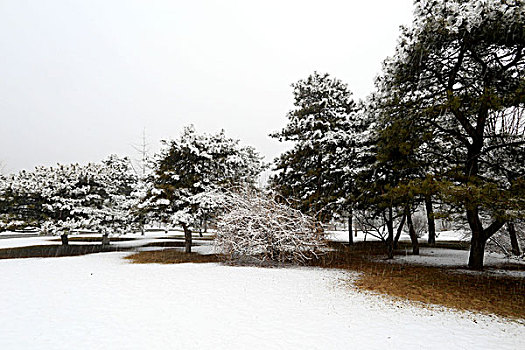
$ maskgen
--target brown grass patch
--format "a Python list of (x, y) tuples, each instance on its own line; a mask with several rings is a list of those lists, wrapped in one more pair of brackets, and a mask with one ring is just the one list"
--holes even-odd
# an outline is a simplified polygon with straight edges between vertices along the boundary
[[(76, 242), (102, 242), (102, 238), (101, 236), (93, 237), (75, 237), (69, 236), (67, 241)], [(110, 242), (131, 241), (136, 240), (136, 238), (130, 238), (114, 237), (110, 237)], [(61, 242), (61, 238), (57, 238), (49, 240), (52, 241)]]
[(409, 265), (407, 264), (388, 263), (378, 260), (384, 253), (384, 246), (371, 242), (349, 248), (340, 244), (335, 246), (336, 250), (311, 265), (323, 267), (347, 269), (362, 272), (361, 277), (354, 283), (358, 288), (426, 304), (437, 304), (452, 308), (498, 315), (506, 317), (525, 319), (525, 283), (524, 279), (502, 276), (492, 276), (485, 274), (467, 274), (458, 272), (457, 269)]
[[(192, 236), (193, 241), (199, 240), (202, 241), (212, 241), (216, 238), (215, 237), (213, 234), (212, 236), (208, 235), (201, 237), (196, 233), (194, 232)], [(164, 237), (160, 237), (157, 239), (184, 239), (184, 235), (182, 234), (180, 235), (168, 235)]]
[(192, 253), (188, 254), (180, 250), (174, 249), (163, 249), (165, 250), (151, 251), (146, 251), (138, 252), (126, 257), (128, 259), (133, 263), (142, 264), (152, 263), (167, 264), (192, 263), (207, 263), (218, 262), (222, 260), (220, 256), (214, 254), (208, 255), (203, 255), (196, 253)]
[(114, 245), (108, 245), (104, 246), (100, 245), (84, 245), (76, 244), (74, 245), (41, 245), (22, 247), (0, 249), (0, 259), (37, 258), (59, 257), (70, 256), (77, 256), (105, 252), (123, 251), (124, 249)]

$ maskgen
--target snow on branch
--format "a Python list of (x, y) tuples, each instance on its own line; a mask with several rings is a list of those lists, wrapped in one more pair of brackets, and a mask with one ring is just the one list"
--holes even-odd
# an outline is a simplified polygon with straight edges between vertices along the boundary
[(273, 262), (302, 264), (326, 252), (327, 246), (321, 224), (313, 218), (278, 201), (273, 197), (251, 189), (234, 190), (225, 192), (226, 213), (218, 220), (217, 233), (215, 244), (218, 251), (223, 253), (231, 260), (247, 260), (254, 259), (260, 263)]

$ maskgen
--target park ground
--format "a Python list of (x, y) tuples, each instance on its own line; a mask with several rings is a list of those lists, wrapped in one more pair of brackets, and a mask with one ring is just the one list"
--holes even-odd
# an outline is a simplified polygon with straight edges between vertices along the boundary
[[(5, 235), (0, 241), (0, 277), (3, 289), (0, 302), (4, 323), (0, 330), (0, 349), (82, 349), (105, 348), (118, 349), (171, 348), (332, 349), (355, 347), (362, 349), (390, 348), (395, 349), (470, 349), (520, 349), (525, 341), (524, 271), (521, 263), (488, 253), (486, 271), (473, 273), (464, 268), (468, 251), (461, 249), (462, 242), (443, 235), (439, 248), (423, 247), (421, 257), (411, 256), (403, 243), (394, 262), (383, 260), (379, 242), (364, 243), (358, 236), (356, 247), (348, 248), (343, 245), (344, 233), (333, 233), (332, 253), (306, 267), (276, 266), (271, 267), (241, 266), (217, 262), (207, 238), (196, 240), (195, 255), (188, 259), (180, 253), (180, 232), (122, 236), (112, 242), (112, 248), (103, 253), (49, 258), (36, 257), (21, 259), (5, 258), (8, 248), (12, 256), (25, 257), (38, 246), (40, 254), (49, 254), (57, 243), (56, 237)], [(71, 238), (73, 249), (89, 252), (88, 245), (99, 246), (98, 236), (85, 235)]]

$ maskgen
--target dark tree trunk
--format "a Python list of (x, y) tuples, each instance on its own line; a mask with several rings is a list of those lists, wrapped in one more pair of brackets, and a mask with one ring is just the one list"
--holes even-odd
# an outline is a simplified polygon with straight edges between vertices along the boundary
[(485, 236), (483, 230), (482, 224), (478, 214), (478, 210), (475, 206), (473, 207), (469, 207), (469, 203), (466, 203), (467, 211), (467, 219), (472, 232), (471, 243), (468, 265), (469, 268), (477, 270), (483, 270), (484, 251), (487, 238)]
[(411, 213), (409, 209), (407, 209), (406, 217), (408, 229), (409, 229), (409, 235), (411, 240), (413, 252), (414, 255), (419, 255), (419, 245), (417, 236), (413, 225)]
[(485, 229), (484, 230), (482, 225), (477, 207), (467, 207), (467, 219), (472, 232), (471, 244), (468, 265), (469, 268), (476, 270), (483, 270), (484, 251), (487, 240), (499, 230), (505, 223), (505, 222), (500, 219), (496, 219), (490, 226)]
[(192, 241), (192, 233), (187, 224), (182, 224), (183, 229), (185, 234), (185, 252), (187, 253), (191, 253)]
[(350, 208), (348, 218), (348, 229), (349, 241), (349, 245), (353, 245), (353, 234), (352, 230), (353, 222), (353, 212), (352, 208)]
[(110, 244), (110, 239), (108, 234), (106, 233), (107, 234), (103, 234), (102, 239), (102, 245), (105, 246)]
[(386, 240), (388, 259), (393, 259), (394, 255), (394, 245), (393, 224), (393, 212), (392, 207), (388, 207), (388, 216), (386, 219), (386, 224), (388, 231), (388, 236)]
[(428, 227), (428, 244), (432, 246), (435, 246), (436, 242), (436, 237), (435, 222), (431, 196), (425, 196), (425, 204), (426, 212)]
[(208, 218), (206, 214), (204, 216), (204, 233), (207, 233), (208, 225)]
[(60, 236), (61, 238), (62, 245), (68, 245), (68, 234), (66, 233), (64, 234), (63, 234)]
[(397, 229), (396, 236), (395, 236), (393, 245), (394, 249), (397, 249), (398, 247), (398, 243), (400, 238), (401, 232), (402, 234), (402, 229), (405, 224), (406, 219), (406, 215), (403, 215), (400, 223)]
[(507, 227), (511, 243), (511, 249), (513, 254), (517, 256), (519, 256), (521, 253), (519, 245), (516, 234), (515, 226), (513, 222), (509, 222), (508, 224), (507, 222)]
[(483, 270), (484, 254), (486, 240), (484, 240), (482, 236), (482, 232), (472, 232), (471, 246), (469, 255), (468, 268), (476, 270)]

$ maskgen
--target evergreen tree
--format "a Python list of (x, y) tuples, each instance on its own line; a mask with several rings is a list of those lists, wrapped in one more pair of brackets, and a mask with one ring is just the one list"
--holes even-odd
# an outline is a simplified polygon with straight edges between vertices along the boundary
[(129, 159), (112, 156), (101, 163), (58, 165), (54, 167), (37, 167), (33, 172), (23, 171), (5, 178), (0, 193), (0, 213), (4, 227), (8, 229), (14, 229), (30, 226), (40, 227), (44, 232), (61, 235), (63, 244), (67, 244), (69, 233), (82, 229), (99, 231), (105, 233), (122, 233), (130, 229), (132, 222), (130, 212), (132, 204), (130, 194), (136, 183), (136, 176), (132, 173)]
[(279, 172), (270, 179), (271, 185), (298, 209), (314, 216), (323, 223), (329, 221), (335, 212), (351, 211), (348, 175), (352, 168), (351, 164), (354, 138), (353, 128), (357, 107), (346, 84), (328, 75), (315, 72), (307, 78), (292, 85), (293, 89), (295, 109), (288, 113), (288, 124), (279, 132), (269, 135), (283, 141), (292, 141), (294, 145), (292, 149), (282, 154), (275, 162), (275, 169)]
[(223, 187), (237, 186), (243, 184), (254, 184), (257, 177), (263, 169), (262, 159), (252, 147), (243, 147), (239, 145), (239, 141), (226, 137), (223, 131), (217, 134), (198, 134), (192, 125), (185, 128), (179, 139), (164, 142), (166, 147), (157, 155), (154, 172), (151, 179), (152, 187), (147, 197), (146, 206), (156, 218), (166, 222), (182, 226), (185, 232), (186, 246), (186, 252), (191, 252), (192, 236), (191, 228), (197, 226), (203, 217), (212, 216), (220, 207), (221, 196), (214, 196), (214, 191), (219, 191)]
[(524, 74), (525, 10), (523, 1), (468, 1), (462, 0), (442, 1), (417, 1), (413, 27), (404, 29), (394, 58), (386, 63), (380, 90), (383, 98), (393, 106), (397, 105), (397, 112), (388, 115), (404, 127), (393, 129), (399, 132), (407, 128), (412, 135), (407, 135), (409, 145), (423, 129), (426, 137), (421, 137), (418, 145), (411, 144), (411, 153), (443, 166), (435, 175), (437, 188), (444, 200), (462, 206), (472, 233), (469, 268), (482, 269), (484, 249), (487, 240), (509, 220), (523, 214), (523, 173), (511, 180), (498, 175), (515, 166), (504, 154), (522, 154), (525, 141), (523, 117), (525, 82)]

